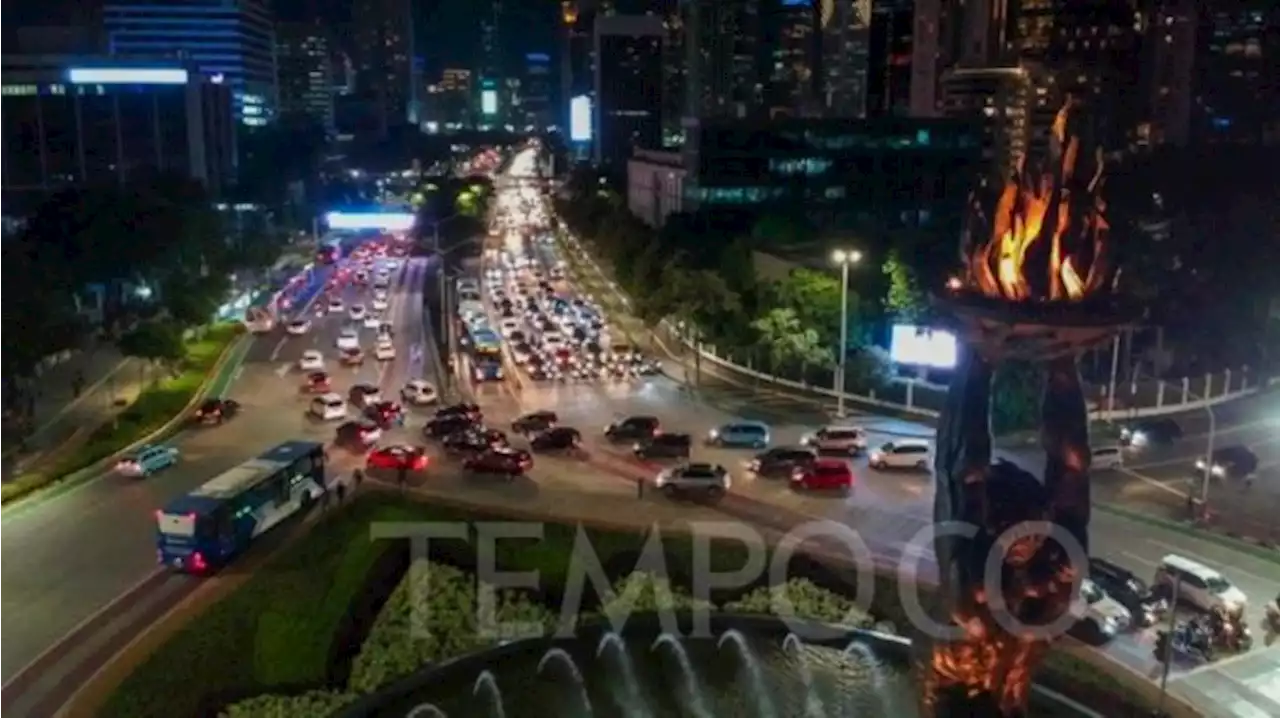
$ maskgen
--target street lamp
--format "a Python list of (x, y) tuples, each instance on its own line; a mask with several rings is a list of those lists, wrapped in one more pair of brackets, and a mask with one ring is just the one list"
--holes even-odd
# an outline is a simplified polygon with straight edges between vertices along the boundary
[(1188, 391), (1188, 396), (1203, 403), (1203, 408), (1209, 419), (1209, 429), (1207, 437), (1206, 452), (1203, 462), (1203, 475), (1200, 496), (1202, 511), (1207, 508), (1209, 495), (1210, 482), (1213, 476), (1215, 467), (1213, 458), (1215, 446), (1216, 432), (1216, 416), (1212, 404), (1206, 399)]
[(837, 396), (837, 416), (844, 418), (846, 414), (845, 409), (845, 373), (846, 369), (848, 322), (848, 302), (849, 272), (850, 266), (858, 264), (863, 258), (862, 252), (857, 250), (836, 249), (832, 255), (833, 261), (841, 266), (841, 318), (838, 363), (834, 386)]

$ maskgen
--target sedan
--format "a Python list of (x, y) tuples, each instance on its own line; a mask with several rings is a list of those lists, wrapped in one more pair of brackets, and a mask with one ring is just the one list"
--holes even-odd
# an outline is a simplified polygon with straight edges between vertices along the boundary
[(575, 451), (580, 448), (582, 438), (579, 431), (571, 427), (554, 427), (533, 437), (531, 444), (532, 450), (540, 452), (565, 451)]
[(412, 470), (417, 471), (426, 469), (429, 463), (425, 448), (416, 446), (402, 445), (376, 448), (367, 457), (366, 465), (367, 469)]
[(848, 463), (840, 459), (825, 459), (819, 459), (808, 466), (796, 468), (791, 477), (791, 485), (793, 489), (816, 490), (831, 490), (847, 492), (853, 488), (854, 478), (852, 470)]
[(311, 328), (311, 321), (304, 319), (296, 319), (289, 322), (286, 326), (287, 333), (291, 335), (305, 335)]
[(523, 434), (533, 434), (544, 431), (556, 425), (558, 417), (555, 412), (547, 410), (541, 410), (522, 415), (513, 421), (511, 427), (513, 432)]
[(212, 423), (221, 424), (238, 415), (241, 405), (234, 400), (222, 398), (211, 398), (205, 400), (194, 413), (193, 418), (199, 424)]
[(464, 469), (473, 473), (494, 474), (506, 476), (510, 478), (524, 475), (533, 465), (532, 456), (526, 451), (508, 448), (499, 448), (490, 450), (465, 460), (463, 464)]
[(310, 393), (321, 394), (328, 393), (331, 389), (332, 384), (329, 375), (323, 371), (316, 371), (308, 374), (303, 383), (302, 387), (303, 391)]

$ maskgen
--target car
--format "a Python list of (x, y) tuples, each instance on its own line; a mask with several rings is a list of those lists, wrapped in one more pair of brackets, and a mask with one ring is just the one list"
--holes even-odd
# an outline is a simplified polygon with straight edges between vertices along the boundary
[(768, 446), (770, 442), (770, 431), (768, 426), (762, 422), (746, 421), (738, 421), (722, 425), (708, 432), (707, 443), (723, 447), (740, 447), (762, 449)]
[(928, 441), (923, 439), (898, 439), (884, 444), (871, 454), (869, 461), (870, 466), (879, 470), (892, 469), (911, 469), (925, 471), (929, 470), (930, 445)]
[(512, 478), (524, 475), (533, 465), (532, 455), (527, 451), (505, 447), (490, 449), (474, 456), (467, 458), (463, 463), (463, 469), (474, 473), (495, 474), (504, 475)]
[(470, 454), (485, 451), (489, 449), (508, 446), (507, 438), (502, 432), (475, 425), (471, 425), (466, 428), (453, 434), (446, 436), (442, 443), (445, 449), (452, 453), (463, 453)]
[(356, 328), (348, 327), (341, 330), (339, 335), (335, 342), (338, 349), (342, 350), (359, 348), (360, 343), (359, 334)]
[(814, 449), (806, 447), (776, 447), (760, 453), (746, 463), (746, 469), (758, 476), (768, 478), (791, 477), (796, 469), (806, 469), (818, 459), (818, 454)]
[(357, 406), (363, 408), (382, 402), (381, 390), (377, 385), (366, 383), (358, 383), (350, 387), (348, 394), (350, 401)]
[[(1256, 454), (1247, 447), (1240, 445), (1221, 447), (1213, 452), (1211, 474), (1212, 478), (1242, 479), (1250, 476), (1258, 470), (1259, 460)], [(1207, 462), (1202, 458), (1197, 460), (1195, 464), (1198, 474), (1203, 476), (1207, 468)]]
[(616, 442), (631, 440), (649, 439), (659, 433), (661, 425), (658, 419), (653, 416), (632, 416), (613, 422), (604, 428), (604, 433), (607, 439)]
[(436, 416), (426, 422), (422, 429), (424, 437), (434, 439), (440, 439), (464, 430), (472, 428), (476, 425), (476, 421), (469, 416), (460, 414), (452, 414), (450, 415)]
[(376, 469), (415, 471), (425, 470), (429, 463), (429, 458), (424, 447), (404, 445), (395, 445), (373, 449), (366, 459), (366, 468), (371, 470)]
[(839, 453), (856, 456), (867, 450), (867, 436), (864, 428), (853, 426), (827, 426), (804, 438), (801, 443), (812, 447), (821, 453)]
[(381, 325), (383, 323), (381, 317), (376, 313), (371, 312), (366, 315), (363, 321), (363, 327), (366, 329), (370, 329), (377, 330)]
[(1232, 615), (1239, 616), (1244, 612), (1248, 601), (1246, 594), (1217, 571), (1197, 561), (1182, 556), (1172, 554), (1164, 556), (1157, 570), (1153, 584), (1177, 594), (1178, 601), (1195, 606), (1206, 612), (1221, 609)]
[(1140, 448), (1151, 445), (1170, 445), (1175, 443), (1183, 437), (1183, 430), (1176, 420), (1166, 417), (1161, 417), (1140, 421), (1122, 428), (1120, 435), (1120, 441), (1122, 445), (1136, 448)]
[(437, 409), (435, 414), (436, 418), (450, 416), (462, 416), (466, 417), (473, 422), (478, 422), (483, 420), (483, 413), (479, 405), (467, 402), (462, 402)]
[(692, 441), (690, 434), (661, 432), (648, 439), (642, 439), (633, 446), (633, 454), (639, 459), (662, 458), (689, 458)]
[(334, 298), (329, 301), (328, 308), (329, 312), (342, 312), (344, 309), (344, 302), (340, 299)]
[(405, 422), (405, 414), (400, 404), (390, 401), (379, 401), (365, 406), (364, 415), (383, 428), (390, 428), (394, 426), (403, 426)]
[(377, 296), (376, 294), (371, 303), (372, 310), (380, 312), (388, 309), (388, 302), (384, 291), (382, 296)]
[(119, 460), (115, 466), (116, 472), (126, 476), (141, 478), (149, 477), (156, 472), (176, 464), (179, 457), (179, 450), (174, 447), (151, 445), (144, 445), (129, 455)]
[(410, 379), (400, 390), (401, 400), (411, 405), (420, 406), (436, 403), (439, 398), (436, 388), (429, 382), (423, 379)]
[(363, 364), (365, 360), (365, 355), (362, 349), (355, 347), (342, 350), (340, 354), (340, 362), (345, 365), (352, 366), (358, 366)]
[(310, 393), (321, 394), (328, 393), (331, 389), (331, 380), (328, 374), (323, 371), (313, 371), (306, 376), (302, 385), (302, 389), (306, 392)]
[(298, 368), (303, 371), (316, 371), (323, 370), (324, 366), (324, 361), (323, 354), (317, 350), (305, 350), (302, 354), (298, 361)]
[(376, 345), (374, 354), (377, 361), (389, 361), (395, 359), (396, 355), (396, 350), (392, 341), (381, 341)]
[(852, 490), (854, 485), (854, 475), (848, 462), (842, 459), (830, 458), (820, 458), (806, 466), (799, 466), (794, 469), (790, 479), (790, 484), (793, 489), (816, 490), (831, 490), (847, 492)]
[(545, 431), (555, 426), (558, 421), (558, 416), (554, 411), (546, 410), (541, 410), (521, 415), (511, 423), (511, 429), (514, 433), (523, 434), (534, 434)]
[(662, 493), (670, 498), (679, 498), (685, 496), (703, 497), (712, 500), (719, 500), (730, 488), (731, 480), (728, 470), (723, 466), (706, 463), (692, 463), (682, 466), (666, 469), (658, 473), (654, 481), (655, 485)]
[(241, 405), (234, 400), (223, 398), (209, 398), (202, 402), (193, 415), (194, 421), (201, 424), (210, 423), (220, 424), (238, 415)]
[(394, 339), (394, 329), (391, 323), (384, 321), (379, 326), (377, 330), (377, 339), (380, 341), (384, 339), (389, 340)]
[(351, 306), (348, 312), (349, 318), (353, 321), (363, 321), (367, 314), (366, 308), (360, 304), (356, 304)]
[(1072, 602), (1071, 609), (1077, 622), (1071, 631), (1087, 642), (1094, 643), (1106, 643), (1132, 625), (1132, 616), (1127, 608), (1110, 596), (1100, 587), (1086, 577), (1081, 583), (1080, 592), (1080, 601)]
[(311, 322), (306, 319), (296, 319), (289, 322), (286, 326), (287, 333), (291, 335), (303, 335), (310, 331), (311, 327)]
[(578, 430), (571, 427), (554, 426), (533, 436), (530, 443), (532, 449), (538, 452), (571, 451), (581, 448), (582, 435)]
[(1131, 571), (1119, 565), (1101, 558), (1090, 557), (1089, 564), (1088, 578), (1127, 609), (1137, 625), (1144, 628), (1154, 625), (1168, 608), (1168, 602), (1154, 595), (1147, 583)]
[(344, 422), (337, 427), (335, 433), (335, 445), (358, 448), (367, 448), (373, 446), (382, 437), (382, 428), (375, 423), (365, 419)]

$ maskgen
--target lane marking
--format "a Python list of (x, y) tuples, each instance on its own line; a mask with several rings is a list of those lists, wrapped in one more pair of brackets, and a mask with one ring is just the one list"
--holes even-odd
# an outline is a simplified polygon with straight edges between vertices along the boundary
[(278, 377), (283, 378), (290, 372), (293, 366), (291, 363), (283, 363), (274, 372)]
[[(1197, 554), (1175, 545), (1157, 539), (1145, 538), (1146, 542), (1170, 553), (1177, 554), (1192, 559), (1208, 566), (1222, 565), (1222, 561), (1217, 561)], [(1233, 564), (1222, 569), (1225, 573), (1234, 573), (1266, 585), (1274, 585), (1276, 577), (1268, 578), (1264, 577), (1245, 569), (1241, 568), (1237, 565)]]

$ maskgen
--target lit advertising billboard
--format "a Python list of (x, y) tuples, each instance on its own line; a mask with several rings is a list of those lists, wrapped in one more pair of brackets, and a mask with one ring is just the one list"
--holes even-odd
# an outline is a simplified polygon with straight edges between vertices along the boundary
[(413, 227), (416, 217), (410, 213), (387, 212), (383, 213), (363, 213), (329, 212), (325, 217), (326, 224), (332, 230), (362, 230), (377, 229), (385, 231), (405, 231)]
[(67, 71), (67, 80), (73, 84), (136, 84), (163, 85), (186, 84), (189, 80), (189, 74), (187, 70), (179, 68), (72, 68)]
[(957, 343), (954, 335), (944, 331), (934, 330), (914, 325), (894, 325), (892, 329), (890, 352), (891, 359), (896, 363), (940, 369), (953, 369), (957, 361)]
[(486, 115), (493, 115), (497, 113), (498, 108), (497, 91), (490, 89), (484, 89), (481, 94), (481, 105), (482, 113)]
[(570, 108), (570, 140), (576, 142), (589, 142), (592, 138), (592, 110), (590, 97), (585, 94), (572, 98)]

